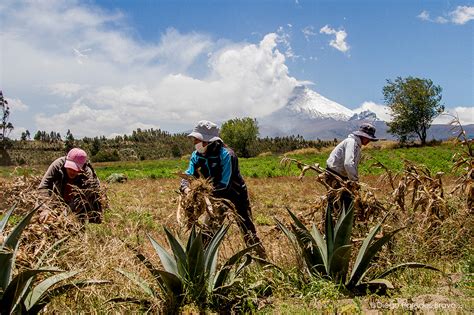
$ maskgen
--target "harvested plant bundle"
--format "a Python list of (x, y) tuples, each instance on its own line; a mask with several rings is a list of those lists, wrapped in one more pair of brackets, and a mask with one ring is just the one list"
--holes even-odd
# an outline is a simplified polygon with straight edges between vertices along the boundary
[[(61, 197), (55, 194), (51, 196), (46, 196), (37, 189), (42, 177), (34, 176), (29, 177), (20, 176), (8, 181), (0, 181), (0, 188), (4, 196), (1, 201), (1, 210), (4, 211), (16, 203), (16, 213), (23, 215), (27, 213), (33, 208), (40, 204), (39, 215), (35, 215), (23, 232), (22, 242), (17, 255), (17, 263), (30, 267), (34, 263), (36, 256), (45, 249), (50, 247), (59, 240), (77, 232), (82, 228), (82, 224), (72, 212), (68, 205), (63, 202)], [(73, 192), (83, 203), (83, 198), (84, 192), (79, 192), (75, 190)], [(101, 202), (105, 202), (105, 192), (100, 190)]]
[(211, 181), (203, 178), (192, 179), (188, 179), (190, 182), (190, 189), (189, 193), (181, 195), (178, 202), (177, 217), (178, 224), (182, 227), (186, 226), (188, 230), (194, 225), (200, 227), (203, 232), (213, 234), (223, 223), (228, 214), (235, 213), (233, 204), (227, 199), (212, 197), (213, 187)]
[[(327, 189), (327, 198), (321, 199), (317, 202), (318, 206), (315, 211), (326, 208), (327, 200), (334, 200), (334, 202), (338, 202), (343, 194), (344, 193), (348, 193), (353, 197), (354, 203), (354, 208), (357, 220), (368, 222), (373, 220), (376, 215), (386, 212), (384, 205), (379, 201), (376, 198), (372, 190), (374, 189), (367, 186), (367, 185), (345, 180), (335, 174), (330, 175), (317, 163), (313, 165), (309, 165), (301, 162), (295, 159), (284, 157), (280, 162), (281, 166), (288, 167), (294, 162), (301, 171), (298, 179), (302, 179), (306, 172), (309, 170), (315, 171), (318, 175), (316, 177), (316, 181), (322, 185)], [(324, 199), (325, 203), (320, 202)]]

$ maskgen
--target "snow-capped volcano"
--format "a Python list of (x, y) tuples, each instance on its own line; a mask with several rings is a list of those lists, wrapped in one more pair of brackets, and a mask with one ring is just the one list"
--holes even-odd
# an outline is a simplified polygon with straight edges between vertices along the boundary
[(301, 114), (311, 119), (323, 119), (330, 118), (345, 121), (349, 120), (355, 113), (351, 110), (343, 106), (338, 103), (328, 99), (318, 93), (303, 86), (297, 86), (293, 91), (291, 96), (288, 101), (287, 105), (283, 109), (297, 114)]
[(271, 137), (293, 135), (300, 135), (308, 139), (330, 139), (346, 137), (352, 131), (357, 129), (359, 124), (363, 121), (378, 122), (376, 114), (369, 111), (359, 114), (340, 104), (331, 100), (304, 86), (298, 86), (293, 91), (286, 105), (270, 114), (266, 116), (258, 118), (260, 136), (267, 136)]
[[(293, 91), (286, 105), (270, 114), (263, 117), (257, 118), (259, 126), (260, 137), (281, 137), (293, 135), (300, 135), (307, 139), (321, 139), (323, 140), (342, 139), (355, 130), (357, 130), (362, 122), (371, 122), (376, 128), (376, 135), (380, 138), (384, 138), (393, 139), (393, 135), (387, 133), (387, 124), (383, 121), (379, 119), (375, 113), (369, 110), (357, 111), (353, 111), (336, 102), (328, 99), (316, 92), (304, 86), (298, 86)], [(428, 138), (444, 139), (452, 137), (451, 126), (445, 125), (433, 125), (428, 132)], [(474, 130), (474, 125), (470, 125), (470, 130)]]

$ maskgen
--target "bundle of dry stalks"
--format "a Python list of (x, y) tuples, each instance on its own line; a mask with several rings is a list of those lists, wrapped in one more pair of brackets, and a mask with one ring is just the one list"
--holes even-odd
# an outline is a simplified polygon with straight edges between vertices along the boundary
[(179, 226), (189, 229), (194, 225), (200, 228), (203, 233), (211, 235), (221, 226), (226, 218), (231, 215), (237, 215), (233, 205), (229, 200), (221, 198), (212, 197), (213, 186), (210, 180), (202, 178), (189, 178), (190, 186), (189, 185), (190, 191), (186, 194), (182, 194), (179, 198), (178, 207), (176, 216)]
[[(25, 177), (21, 177), (15, 177), (10, 181), (2, 180), (0, 183), (0, 190), (4, 196), (1, 201), (1, 207), (2, 211), (9, 209), (12, 205), (16, 204), (14, 215), (21, 217), (36, 207), (41, 204), (38, 214), (34, 216), (23, 232), (22, 239), (17, 255), (17, 263), (27, 267), (32, 267), (38, 255), (55, 244), (59, 240), (76, 233), (81, 230), (83, 225), (78, 219), (76, 215), (72, 213), (68, 205), (63, 202), (60, 197), (55, 194), (48, 196), (37, 190), (37, 188), (42, 178), (37, 176)], [(85, 192), (74, 191), (76, 198), (82, 198)], [(105, 191), (101, 190), (100, 194), (102, 198), (101, 202), (106, 201), (105, 195)], [(12, 227), (6, 230), (7, 235)]]
[(358, 183), (351, 181), (347, 181), (343, 179), (335, 174), (328, 175), (325, 169), (318, 164), (310, 165), (303, 163), (295, 159), (284, 157), (280, 162), (281, 166), (288, 167), (294, 162), (301, 171), (298, 179), (302, 179), (306, 172), (310, 170), (314, 171), (318, 174), (316, 177), (316, 182), (317, 182), (325, 187), (327, 191), (327, 196), (320, 198), (315, 202), (315, 210), (310, 213), (311, 217), (316, 211), (324, 211), (327, 205), (328, 200), (332, 200), (337, 203), (341, 198), (344, 193), (349, 193), (352, 197), (354, 201), (354, 210), (357, 220), (367, 223), (372, 222), (376, 216), (386, 212), (386, 209), (383, 203), (378, 200), (373, 192), (375, 189), (363, 183)]

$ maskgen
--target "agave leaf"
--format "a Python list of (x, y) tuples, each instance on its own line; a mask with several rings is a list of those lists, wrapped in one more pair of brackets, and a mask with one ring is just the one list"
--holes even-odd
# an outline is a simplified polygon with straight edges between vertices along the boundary
[[(2, 249), (11, 250), (13, 255), (2, 255), (1, 262), (2, 271), (0, 273), (0, 286), (5, 292), (10, 281), (11, 277), (11, 273), (14, 267), (15, 256), (19, 244), (19, 240), (24, 229), (27, 226), (35, 212), (40, 208), (42, 204), (41, 204), (35, 208), (22, 218), (22, 219), (13, 229), (7, 237), (1, 248)], [(2, 219), (2, 225), (7, 223), (3, 223), (4, 219), (8, 220), (9, 217), (14, 208), (13, 206), (8, 213)], [(30, 284), (29, 280), (28, 283), (24, 283), (23, 287)], [(21, 288), (20, 292), (24, 290)]]
[(329, 268), (330, 272), (329, 275), (338, 282), (340, 279), (342, 283), (344, 283), (348, 270), (351, 257), (351, 249), (352, 245), (346, 245), (336, 248), (329, 262)]
[(379, 278), (377, 279), (383, 278), (392, 273), (401, 269), (402, 270), (408, 268), (420, 268), (437, 271), (442, 273), (442, 271), (435, 267), (426, 264), (413, 262), (409, 262), (407, 263), (403, 263), (390, 268), (382, 273), (375, 278)]
[(299, 259), (299, 252), (301, 251), (302, 256), (306, 263), (306, 259), (305, 254), (306, 248), (304, 245), (300, 247), (300, 242), (297, 238), (297, 236), (293, 232), (286, 228), (286, 226), (281, 222), (278, 219), (274, 218), (276, 222), (277, 227), (285, 234), (294, 248), (295, 251)]
[(11, 264), (13, 257), (13, 251), (8, 251), (0, 250), (0, 289), (3, 293), (4, 292), (10, 282), (12, 269)]
[(287, 212), (289, 213), (295, 224), (298, 228), (305, 230), (307, 230), (305, 226), (288, 208), (287, 207)]
[(255, 244), (242, 250), (238, 252), (228, 259), (227, 261), (219, 271), (216, 276), (215, 280), (213, 283), (213, 290), (215, 290), (224, 285), (228, 279), (228, 277), (233, 266), (245, 255), (255, 248), (259, 244)]
[(336, 225), (335, 230), (335, 235), (334, 248), (336, 249), (342, 246), (350, 244), (350, 239), (352, 232), (354, 214), (354, 210), (352, 202), (348, 211), (343, 211)]
[(72, 270), (74, 271), (69, 271), (60, 273), (53, 276), (49, 277), (36, 285), (27, 295), (25, 301), (25, 305), (28, 310), (39, 301), (44, 294), (53, 286), (58, 283), (69, 278), (73, 277), (81, 271), (77, 270)]
[(188, 268), (186, 256), (186, 254), (183, 247), (177, 239), (173, 236), (169, 230), (165, 227), (164, 229), (168, 239), (170, 245), (177, 265), (178, 271), (179, 274), (183, 275)]
[(156, 298), (155, 292), (149, 286), (144, 279), (137, 275), (126, 271), (121, 269), (114, 269), (126, 277), (141, 288), (144, 293), (145, 293), (152, 298)]
[[(306, 262), (309, 269), (312, 270), (314, 266), (323, 264), (323, 262), (325, 267), (327, 263), (325, 252), (326, 250), (326, 246), (320, 248), (318, 242), (299, 219), (287, 208), (287, 210), (294, 222), (297, 228), (295, 228), (292, 226), (295, 237), (303, 253)], [(320, 244), (324, 244), (324, 240), (323, 242)]]
[(177, 264), (174, 258), (157, 242), (150, 236), (152, 235), (148, 235), (148, 237), (153, 246), (161, 261), (166, 271), (172, 273), (176, 275), (178, 275), (178, 269)]
[(384, 221), (387, 217), (388, 213), (377, 225), (370, 230), (368, 235), (367, 236), (364, 240), (360, 248), (354, 264), (353, 269), (351, 274), (351, 278), (352, 278), (355, 272), (357, 267), (360, 263), (365, 254), (366, 251), (372, 241), (375, 237)]
[(367, 282), (369, 284), (382, 284), (386, 286), (386, 288), (390, 289), (394, 289), (394, 288), (393, 284), (389, 281), (385, 279), (380, 279), (376, 278), (378, 279), (374, 279)]
[(38, 314), (46, 305), (50, 303), (52, 299), (68, 292), (75, 289), (82, 288), (93, 285), (106, 284), (112, 283), (111, 281), (105, 280), (81, 280), (59, 286), (49, 290), (46, 294), (44, 294), (40, 300), (31, 307), (28, 311), (29, 314)]
[(297, 243), (297, 241), (294, 234), (289, 230), (287, 229), (285, 225), (278, 220), (279, 219), (274, 218), (275, 221), (277, 226), (287, 237), (293, 245), (296, 245)]
[(291, 225), (294, 233), (296, 237), (298, 243), (300, 247), (307, 266), (310, 271), (313, 271), (315, 265), (321, 265), (322, 259), (320, 250), (318, 247), (316, 242), (309, 231), (306, 229), (301, 229), (293, 225)]
[[(3, 231), (10, 216), (14, 209), (15, 209), (16, 205), (16, 204), (9, 209), (2, 218), (0, 222), (0, 233), (3, 233)], [(2, 246), (1, 248), (3, 248), (3, 243)]]
[[(186, 278), (194, 284), (200, 284), (206, 276), (205, 272), (205, 266), (204, 247), (202, 239), (202, 234), (199, 232), (191, 245), (189, 252), (187, 254), (187, 264), (189, 267), (187, 276), (186, 274), (181, 275), (183, 279)], [(185, 277), (188, 276), (189, 278)]]
[(372, 244), (368, 247), (362, 248), (359, 250), (358, 259), (360, 254), (362, 258), (360, 259), (359, 263), (355, 265), (350, 278), (349, 286), (359, 285), (362, 280), (362, 276), (368, 267), (372, 259), (378, 252), (393, 236), (405, 227), (402, 227), (385, 235), (381, 238)]
[[(332, 205), (328, 204), (326, 211), (325, 226), (326, 244), (328, 260), (328, 262), (330, 261), (333, 255), (334, 249), (334, 228), (332, 218)], [(326, 270), (329, 275), (329, 263), (327, 263), (326, 266)]]
[(8, 285), (3, 293), (1, 300), (0, 307), (0, 314), (9, 314), (18, 303), (18, 299), (22, 299), (22, 294), (25, 292), (24, 289), (29, 279), (41, 273), (56, 272), (61, 272), (57, 269), (35, 269), (33, 270), (26, 270), (20, 273), (14, 277)]
[(330, 265), (329, 264), (327, 252), (327, 247), (325, 243), (325, 241), (322, 235), (313, 223), (312, 229), (312, 233), (311, 234), (315, 240), (316, 243), (319, 251), (320, 257), (320, 258), (317, 264), (323, 266), (325, 271), (326, 270), (326, 266)]
[(246, 267), (251, 263), (253, 259), (251, 255), (249, 254), (244, 255), (245, 259), (237, 268), (235, 272), (234, 277), (238, 277), (238, 276), (244, 269)]
[(191, 232), (188, 239), (186, 247), (186, 252), (189, 252), (190, 248), (192, 243), (196, 237), (196, 229), (195, 225), (193, 225), (191, 231)]
[(204, 262), (205, 267), (205, 271), (207, 274), (211, 274), (215, 273), (216, 266), (217, 260), (217, 256), (218, 250), (223, 239), (231, 225), (227, 224), (220, 227), (211, 240), (208, 246), (205, 251)]
[(169, 292), (168, 295), (169, 297), (173, 297), (177, 298), (177, 301), (181, 299), (183, 295), (183, 283), (180, 279), (179, 277), (172, 273), (162, 270), (158, 270), (158, 271), (166, 286)]
[(136, 249), (128, 245), (127, 246), (128, 248), (132, 250), (135, 254), (135, 256), (147, 269), (152, 275), (158, 283), (158, 284), (164, 293), (166, 290), (165, 286), (162, 280), (157, 268), (142, 254)]
[(35, 213), (41, 206), (42, 204), (35, 208), (22, 218), (22, 220), (18, 223), (7, 237), (4, 243), (2, 248), (7, 248), (16, 251), (21, 234), (26, 226), (27, 226), (32, 217)]

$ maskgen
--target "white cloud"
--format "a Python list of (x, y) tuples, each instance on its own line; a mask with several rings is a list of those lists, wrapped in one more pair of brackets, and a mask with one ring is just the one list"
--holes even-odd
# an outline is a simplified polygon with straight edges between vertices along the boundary
[[(474, 107), (457, 107), (453, 108), (446, 108), (445, 113), (437, 117), (433, 122), (433, 124), (448, 124), (453, 120), (453, 115), (460, 118), (459, 119), (463, 125), (474, 124)], [(356, 113), (360, 113), (364, 111), (369, 110), (375, 113), (379, 119), (388, 122), (392, 121), (390, 108), (388, 106), (370, 101), (366, 101), (359, 107), (352, 111)]]
[(74, 96), (81, 91), (81, 89), (85, 88), (82, 85), (74, 83), (63, 82), (61, 83), (56, 83), (49, 85), (49, 89), (51, 94), (69, 98)]
[(377, 116), (380, 119), (387, 122), (391, 121), (391, 117), (390, 110), (387, 106), (370, 101), (365, 101), (361, 106), (353, 110), (356, 113), (360, 113), (368, 110), (374, 112)]
[(312, 26), (307, 26), (301, 30), (306, 40), (309, 41), (310, 37), (317, 35), (318, 34), (314, 31), (314, 27)]
[(347, 52), (350, 48), (350, 47), (346, 42), (347, 33), (343, 29), (338, 31), (337, 31), (328, 26), (330, 25), (326, 25), (320, 29), (320, 33), (330, 35), (335, 35), (335, 39), (330, 40), (330, 46), (331, 46), (342, 52)]
[(449, 22), (449, 20), (444, 17), (440, 16), (439, 16), (433, 21), (439, 24), (445, 24)]
[[(197, 120), (208, 119), (220, 122), (236, 117), (264, 115), (283, 106), (298, 81), (289, 75), (285, 61), (294, 55), (291, 48), (289, 35), (272, 33), (262, 36), (259, 43), (233, 43), (223, 39), (212, 39), (208, 34), (192, 33), (182, 33), (174, 29), (168, 29), (154, 42), (142, 42), (133, 38), (121, 12), (107, 12), (90, 5), (84, 6), (76, 2), (57, 0), (49, 2), (9, 2), (0, 13), (1, 24), (0, 41), (9, 44), (2, 47), (2, 74), (0, 84), (5, 90), (16, 91), (12, 98), (35, 100), (35, 107), (31, 107), (28, 117), (33, 116), (35, 126), (21, 124), (29, 129), (54, 130), (63, 133), (69, 128), (76, 137), (130, 133), (135, 128), (161, 128), (171, 131), (181, 131), (191, 128)], [(278, 47), (284, 47), (281, 53)]]
[(450, 18), (451, 16), (451, 21), (456, 24), (465, 24), (470, 21), (474, 19), (474, 8), (473, 6), (467, 7), (469, 6), (458, 6), (455, 10), (449, 13)]
[(5, 98), (7, 101), (11, 112), (22, 111), (28, 111), (28, 106), (25, 104), (19, 99), (14, 98), (16, 99)]
[(435, 18), (431, 18), (429, 12), (424, 9), (417, 17), (424, 21), (432, 22), (436, 23), (443, 24), (450, 22), (455, 24), (462, 25), (474, 19), (474, 7), (470, 6), (457, 6), (455, 9), (444, 16), (439, 16)]
[[(291, 31), (287, 31), (283, 28), (285, 27), (280, 26), (277, 31), (277, 33), (276, 42), (282, 45), (285, 50), (284, 54), (286, 58), (292, 59), (293, 60), (298, 58), (301, 57), (295, 54), (291, 45)], [(292, 26), (289, 23), (288, 27), (291, 29)]]
[(472, 107), (461, 107), (449, 108), (445, 110), (445, 114), (443, 114), (439, 116), (435, 119), (433, 123), (438, 124), (446, 124), (450, 123), (453, 119), (453, 116), (458, 117), (462, 125), (474, 124), (474, 106)]
[(417, 16), (417, 17), (424, 21), (430, 21), (430, 15), (428, 11), (424, 10)]

